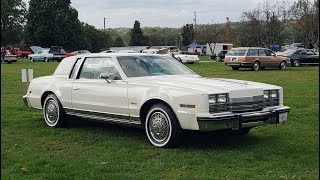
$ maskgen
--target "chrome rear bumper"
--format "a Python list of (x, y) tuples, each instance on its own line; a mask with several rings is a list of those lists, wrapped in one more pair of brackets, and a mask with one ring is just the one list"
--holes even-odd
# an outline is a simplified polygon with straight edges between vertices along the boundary
[(25, 106), (30, 107), (31, 107), (28, 99), (26, 95), (22, 97), (23, 102)]
[(225, 112), (227, 113), (220, 113), (204, 115), (197, 115), (197, 119), (200, 131), (209, 131), (226, 129), (230, 129), (237, 130), (243, 128), (253, 127), (262, 125), (267, 124), (273, 124), (284, 123), (287, 117), (283, 118), (282, 114), (290, 112), (290, 108), (286, 106), (282, 106), (280, 107), (276, 107), (259, 111), (239, 113)]

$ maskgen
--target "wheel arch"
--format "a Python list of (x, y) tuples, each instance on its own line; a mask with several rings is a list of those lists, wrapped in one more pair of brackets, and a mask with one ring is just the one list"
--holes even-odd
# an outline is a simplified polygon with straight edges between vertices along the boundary
[(50, 90), (48, 90), (44, 92), (43, 93), (41, 97), (41, 106), (43, 109), (44, 102), (47, 96), (51, 94), (53, 94), (58, 98), (57, 94)]
[(145, 120), (145, 119), (150, 108), (154, 105), (160, 103), (167, 105), (172, 111), (177, 120), (180, 127), (181, 128), (180, 122), (177, 115), (176, 114), (176, 113), (170, 104), (164, 100), (159, 98), (151, 98), (153, 99), (149, 99), (144, 102), (140, 109), (139, 114), (141, 121), (141, 122), (144, 126)]

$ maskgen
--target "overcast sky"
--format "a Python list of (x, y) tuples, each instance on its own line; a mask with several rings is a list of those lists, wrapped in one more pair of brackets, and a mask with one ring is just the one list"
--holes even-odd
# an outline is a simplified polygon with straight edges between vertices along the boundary
[[(265, 0), (185, 0), (141, 0), (137, 1), (129, 0), (71, 0), (71, 6), (77, 9), (80, 21), (87, 23), (94, 26), (99, 29), (104, 28), (104, 18), (106, 18), (106, 28), (128, 27), (132, 28), (135, 20), (139, 20), (142, 27), (146, 26), (173, 27), (181, 27), (188, 23), (193, 23), (194, 15), (194, 10), (196, 13), (197, 24), (220, 23), (226, 22), (226, 17), (230, 17), (230, 21), (239, 21), (242, 12), (248, 10), (256, 8), (260, 4), (267, 1)], [(278, 0), (268, 0), (269, 4), (275, 4)], [(287, 0), (286, 1), (292, 2), (296, 0)], [(23, 1), (27, 2), (30, 0), (25, 0)]]

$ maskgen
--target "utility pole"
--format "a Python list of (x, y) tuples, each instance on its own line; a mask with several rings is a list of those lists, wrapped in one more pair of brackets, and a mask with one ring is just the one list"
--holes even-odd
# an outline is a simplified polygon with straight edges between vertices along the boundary
[(106, 18), (104, 18), (104, 31), (105, 29), (105, 22)]
[(194, 20), (193, 18), (194, 22), (194, 28), (195, 38), (195, 42), (197, 39), (196, 26), (196, 11), (194, 11)]

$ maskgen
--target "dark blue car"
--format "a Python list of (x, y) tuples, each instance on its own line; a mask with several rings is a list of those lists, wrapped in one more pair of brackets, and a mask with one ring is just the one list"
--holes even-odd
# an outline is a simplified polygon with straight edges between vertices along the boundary
[(300, 66), (304, 64), (308, 64), (313, 65), (311, 64), (319, 65), (319, 54), (315, 53), (312, 49), (305, 49), (297, 48), (299, 49), (295, 49), (289, 50), (280, 56), (282, 56), (290, 58), (291, 65), (296, 67)]

